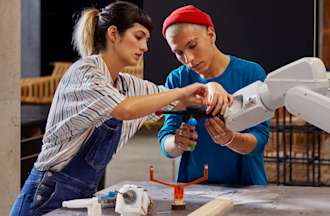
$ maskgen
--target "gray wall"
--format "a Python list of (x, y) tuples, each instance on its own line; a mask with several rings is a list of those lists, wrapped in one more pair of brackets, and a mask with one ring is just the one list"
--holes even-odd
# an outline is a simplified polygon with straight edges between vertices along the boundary
[(22, 49), (21, 63), (22, 77), (33, 77), (40, 76), (41, 72), (40, 70), (41, 64), (41, 59), (40, 52), (41, 54), (40, 27), (41, 29), (40, 22), (40, 0), (21, 0), (22, 12), (22, 23), (21, 27), (22, 35), (21, 45)]
[(1, 68), (0, 72), (1, 76), (0, 83), (0, 138), (0, 168), (1, 172), (0, 179), (0, 215), (8, 215), (10, 206), (20, 190), (20, 105), (20, 70), (21, 66), (20, 57), (20, 37), (21, 15), (20, 0), (12, 0), (10, 1), (0, 0), (0, 15), (1, 13), (0, 25), (1, 29), (0, 34), (0, 64)]

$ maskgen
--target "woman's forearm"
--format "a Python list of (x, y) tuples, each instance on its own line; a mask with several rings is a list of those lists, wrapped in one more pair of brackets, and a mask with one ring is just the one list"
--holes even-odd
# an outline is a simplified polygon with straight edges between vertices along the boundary
[(183, 96), (183, 89), (178, 88), (157, 94), (146, 96), (136, 96), (128, 97), (124, 100), (112, 111), (111, 116), (118, 119), (125, 120), (135, 119), (151, 114), (172, 102), (179, 99)]

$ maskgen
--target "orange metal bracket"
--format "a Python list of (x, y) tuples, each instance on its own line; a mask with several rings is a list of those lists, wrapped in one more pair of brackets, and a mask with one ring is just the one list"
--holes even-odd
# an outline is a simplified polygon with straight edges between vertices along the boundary
[(172, 203), (172, 209), (174, 210), (181, 209), (185, 209), (184, 194), (184, 187), (190, 186), (204, 181), (208, 179), (208, 165), (205, 165), (204, 168), (204, 176), (191, 182), (185, 183), (170, 183), (160, 180), (156, 179), (154, 175), (154, 167), (152, 166), (150, 166), (150, 181), (151, 181), (168, 186), (174, 188), (174, 203)]

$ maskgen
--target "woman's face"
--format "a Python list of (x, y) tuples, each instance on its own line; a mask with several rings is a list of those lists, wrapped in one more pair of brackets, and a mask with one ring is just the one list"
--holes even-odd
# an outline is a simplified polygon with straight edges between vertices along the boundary
[(115, 46), (116, 51), (120, 60), (127, 66), (135, 66), (143, 56), (143, 55), (147, 50), (148, 52), (148, 48), (147, 44), (150, 37), (150, 34), (147, 28), (146, 29), (143, 25), (136, 23), (133, 26), (126, 30), (123, 34), (119, 35), (119, 40), (116, 41)]

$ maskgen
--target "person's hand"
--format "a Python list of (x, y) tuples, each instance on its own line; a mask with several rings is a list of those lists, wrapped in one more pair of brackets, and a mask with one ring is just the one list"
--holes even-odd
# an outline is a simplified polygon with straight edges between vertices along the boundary
[(175, 134), (175, 138), (174, 142), (178, 149), (182, 151), (189, 151), (197, 144), (197, 140), (198, 136), (195, 127), (192, 127), (185, 123), (182, 123), (179, 129), (177, 129)]
[(226, 128), (224, 122), (222, 121), (217, 117), (213, 117), (205, 121), (205, 126), (207, 130), (213, 141), (217, 144), (225, 145), (226, 144), (230, 144), (231, 141), (232, 143), (235, 134), (234, 133), (234, 132)]
[(227, 93), (221, 85), (215, 82), (210, 82), (207, 84), (208, 90), (208, 97), (207, 104), (208, 104), (206, 112), (207, 114), (211, 113), (212, 117), (219, 113), (223, 116), (227, 108), (231, 106), (233, 102), (233, 96)]
[(195, 83), (182, 88), (181, 87), (182, 97), (181, 95), (180, 100), (185, 106), (194, 105), (203, 105), (205, 102), (205, 98), (208, 94), (208, 88), (206, 85), (198, 83)]

